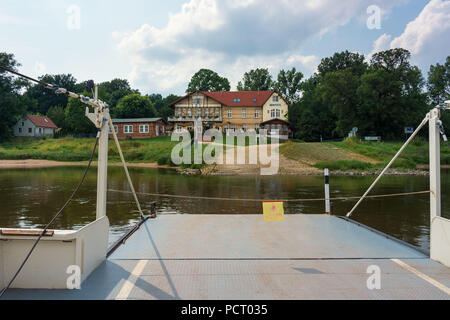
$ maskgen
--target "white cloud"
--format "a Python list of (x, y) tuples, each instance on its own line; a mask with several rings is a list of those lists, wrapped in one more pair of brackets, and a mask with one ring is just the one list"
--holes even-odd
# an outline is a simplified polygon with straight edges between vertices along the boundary
[(392, 37), (392, 36), (385, 33), (378, 38), (378, 39), (374, 41), (373, 45), (373, 49), (371, 53), (369, 54), (368, 55), (366, 59), (368, 61), (370, 61), (373, 55), (374, 54), (378, 52), (390, 49), (390, 44)]
[(344, 1), (326, 0), (239, 0), (191, 0), (182, 6), (180, 12), (170, 15), (168, 23), (164, 28), (157, 28), (146, 23), (132, 33), (113, 32), (113, 37), (120, 39), (118, 49), (132, 61), (133, 70), (129, 78), (133, 84), (145, 90), (168, 90), (185, 86), (193, 74), (201, 68), (210, 68), (229, 78), (234, 86), (244, 72), (257, 67), (270, 68), (275, 76), (279, 68), (294, 66), (303, 73), (314, 72), (320, 59), (312, 55), (300, 55), (302, 42), (315, 35), (321, 35), (348, 23), (353, 19), (366, 15), (366, 8), (370, 5), (379, 5), (386, 12), (395, 4), (390, 0), (348, 0)]
[(30, 25), (31, 23), (30, 21), (16, 17), (7, 15), (0, 13), (0, 24), (5, 24), (24, 25)]
[(450, 51), (450, 44), (448, 40), (450, 32), (450, 1), (436, 0), (431, 0), (414, 20), (408, 23), (403, 33), (391, 41), (392, 35), (384, 34), (375, 41), (373, 50), (369, 57), (374, 53), (379, 51), (396, 48), (404, 48), (411, 52), (413, 62), (419, 65), (424, 71), (428, 70), (430, 65), (444, 60), (448, 55)]

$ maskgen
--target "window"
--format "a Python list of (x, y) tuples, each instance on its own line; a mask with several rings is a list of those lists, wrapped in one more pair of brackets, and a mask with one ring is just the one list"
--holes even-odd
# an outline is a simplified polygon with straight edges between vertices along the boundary
[(192, 110), (190, 109), (188, 109), (188, 118), (191, 118), (192, 116)]
[(256, 132), (257, 131), (259, 130), (259, 126), (257, 123), (254, 128)]
[(231, 131), (234, 132), (235, 130), (235, 125), (231, 125)]
[(124, 133), (133, 133), (133, 125), (125, 125), (124, 128)]
[(246, 117), (246, 109), (242, 109), (242, 118), (245, 119)]
[(193, 104), (195, 105), (199, 105), (203, 104), (203, 98), (201, 97), (194, 97), (193, 100)]
[(48, 121), (45, 117), (44, 120), (47, 124), (48, 122)]
[(205, 112), (205, 117), (209, 117), (210, 113), (209, 114), (209, 109), (206, 109)]
[(274, 118), (275, 116), (275, 109), (272, 109), (271, 112), (271, 117)]
[(217, 108), (215, 111), (215, 117), (218, 118), (219, 116), (219, 111)]
[(199, 118), (201, 117), (201, 110), (198, 109), (196, 112), (196, 117)]
[(139, 125), (139, 132), (142, 133), (149, 133), (149, 125)]
[(247, 127), (244, 123), (242, 126), (242, 131), (245, 132), (246, 132), (247, 128)]
[(257, 108), (254, 113), (254, 117), (257, 118), (259, 118), (259, 111)]
[(278, 96), (274, 96), (273, 98), (273, 102), (278, 102), (279, 101), (279, 97)]
[(232, 118), (232, 110), (230, 110), (232, 109), (228, 110), (228, 118)]
[(24, 126), (24, 122), (22, 122), (22, 128)]
[[(118, 133), (118, 126), (116, 125), (114, 125), (114, 129), (115, 133)], [(109, 127), (109, 133), (112, 133), (111, 127)]]
[(19, 133), (22, 133), (22, 128), (20, 128), (18, 129)]
[(233, 102), (236, 103), (240, 103), (241, 101), (241, 99), (239, 98), (234, 98)]
[(254, 97), (253, 102), (256, 103), (257, 101), (256, 97), (255, 99)]
[(281, 115), (281, 113), (279, 109), (277, 109), (276, 112), (276, 116), (278, 119)]
[(42, 133), (42, 128), (39, 128), (39, 133)]
[(32, 133), (32, 128), (28, 128), (28, 133)]
[(181, 118), (182, 114), (181, 109), (178, 109), (177, 113), (177, 117), (180, 118)]

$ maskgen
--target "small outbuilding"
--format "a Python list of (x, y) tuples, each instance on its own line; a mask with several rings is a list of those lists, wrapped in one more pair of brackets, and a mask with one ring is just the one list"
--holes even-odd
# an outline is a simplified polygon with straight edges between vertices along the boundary
[(52, 137), (58, 129), (58, 128), (49, 117), (33, 115), (28, 114), (28, 115), (17, 122), (14, 128), (14, 136), (25, 137), (40, 137), (47, 136)]
[[(277, 118), (260, 123), (260, 128), (263, 129), (267, 130), (267, 134), (270, 136), (276, 136), (280, 139), (286, 140), (289, 139), (289, 129), (290, 123), (287, 121)], [(278, 134), (277, 136), (277, 132), (278, 130)]]

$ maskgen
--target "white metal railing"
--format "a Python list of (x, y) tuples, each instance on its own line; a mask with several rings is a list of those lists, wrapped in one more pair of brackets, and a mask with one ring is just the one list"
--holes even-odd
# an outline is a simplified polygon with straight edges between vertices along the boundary
[(199, 120), (201, 120), (205, 122), (211, 121), (214, 122), (222, 122), (224, 118), (220, 117), (214, 117), (210, 116), (208, 117), (169, 117), (168, 120), (170, 122), (191, 122)]

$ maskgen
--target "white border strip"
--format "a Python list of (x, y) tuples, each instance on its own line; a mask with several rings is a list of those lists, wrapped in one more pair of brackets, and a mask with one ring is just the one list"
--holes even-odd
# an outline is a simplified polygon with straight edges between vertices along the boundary
[(444, 285), (430, 277), (414, 268), (413, 267), (398, 259), (391, 259), (391, 260), (404, 269), (414, 274), (429, 283), (434, 286), (448, 295), (450, 295), (450, 288)]
[(127, 300), (135, 284), (139, 277), (142, 273), (144, 269), (147, 264), (148, 260), (140, 260), (133, 270), (129, 277), (125, 282), (115, 299), (116, 300)]

